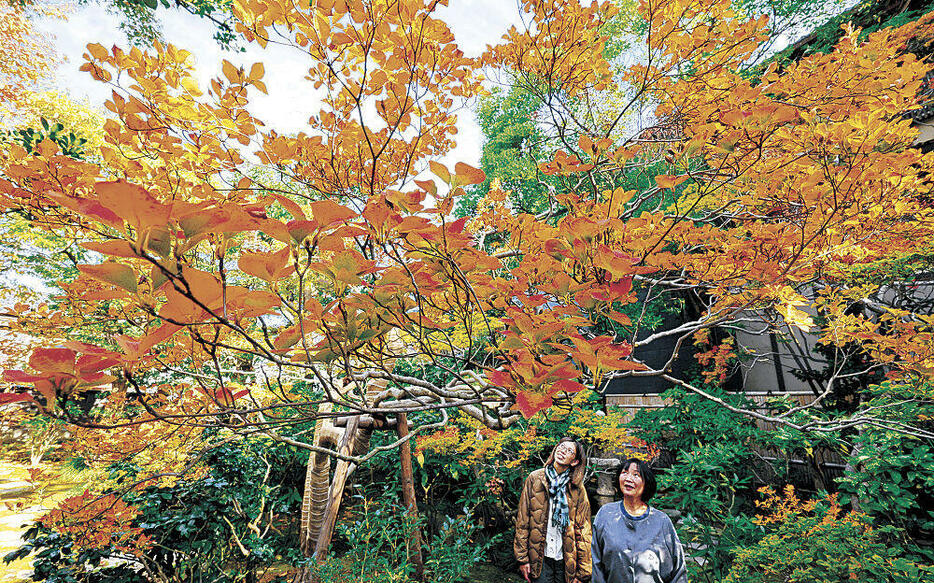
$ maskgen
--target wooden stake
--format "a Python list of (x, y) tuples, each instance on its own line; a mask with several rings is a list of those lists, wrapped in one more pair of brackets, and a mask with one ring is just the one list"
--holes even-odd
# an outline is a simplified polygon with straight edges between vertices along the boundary
[[(401, 476), (403, 500), (407, 510), (413, 520), (417, 520), (418, 513), (415, 494), (410, 440), (406, 440), (400, 447)], [(422, 544), (420, 528), (416, 528), (409, 542), (409, 550), (415, 565), (415, 573), (417, 580), (424, 581), (424, 564), (421, 550)], [(409, 434), (406, 413), (398, 413), (396, 429), (400, 440)]]
[[(347, 477), (355, 469), (355, 464), (344, 460), (339, 460), (336, 465), (333, 479), (331, 484), (328, 503), (315, 548), (314, 555), (315, 559), (319, 564), (324, 562), (333, 533), (345, 486)], [(338, 450), (341, 455), (350, 456), (359, 422), (359, 416), (354, 416), (349, 419)]]

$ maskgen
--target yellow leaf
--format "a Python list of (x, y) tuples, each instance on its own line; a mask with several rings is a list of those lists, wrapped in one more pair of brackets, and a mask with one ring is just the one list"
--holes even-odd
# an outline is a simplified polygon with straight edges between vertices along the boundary
[(440, 178), (446, 183), (450, 183), (451, 177), (449, 170), (443, 165), (439, 163), (432, 160), (433, 161), (429, 161), (429, 165), (431, 172)]
[(233, 64), (226, 60), (223, 60), (222, 67), (223, 73), (230, 83), (237, 83), (240, 79), (240, 72)]
[(181, 86), (194, 96), (199, 96), (203, 94), (200, 89), (196, 80), (191, 77), (183, 77), (180, 82)]

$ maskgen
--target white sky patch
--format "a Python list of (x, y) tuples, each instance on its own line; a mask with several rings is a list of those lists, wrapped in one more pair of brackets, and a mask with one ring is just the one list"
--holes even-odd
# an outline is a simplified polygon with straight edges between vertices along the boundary
[[(192, 52), (196, 62), (196, 77), (204, 90), (212, 77), (220, 76), (222, 59), (247, 69), (255, 62), (263, 62), (265, 69), (264, 81), (269, 91), (268, 97), (252, 89), (250, 110), (271, 129), (285, 134), (308, 129), (307, 119), (319, 110), (320, 94), (305, 77), (311, 64), (308, 57), (291, 48), (269, 44), (265, 50), (254, 44), (247, 44), (245, 52), (225, 51), (213, 39), (214, 29), (210, 21), (195, 17), (185, 12), (161, 9), (157, 11), (165, 41)], [(58, 52), (63, 58), (56, 72), (55, 88), (77, 101), (85, 101), (100, 108), (111, 95), (111, 89), (80, 70), (87, 43), (99, 43), (108, 48), (114, 45), (127, 49), (131, 44), (118, 26), (120, 19), (98, 4), (92, 3), (76, 7), (67, 20), (49, 20), (42, 23), (42, 28), (53, 34)], [(454, 0), (449, 7), (440, 7), (436, 14), (449, 24), (462, 51), (469, 57), (478, 57), (489, 44), (496, 44), (509, 27), (520, 22), (516, 2), (500, 0)], [(459, 160), (478, 166), (482, 143), (482, 135), (470, 105), (457, 111), (457, 147), (441, 160), (450, 167)]]

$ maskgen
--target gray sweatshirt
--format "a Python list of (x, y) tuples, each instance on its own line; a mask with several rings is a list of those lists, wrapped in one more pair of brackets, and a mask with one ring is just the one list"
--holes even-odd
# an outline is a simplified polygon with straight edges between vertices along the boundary
[(621, 501), (602, 506), (594, 519), (592, 544), (593, 572), (591, 583), (687, 583), (684, 551), (669, 516), (650, 506), (648, 511), (639, 517), (633, 517), (626, 512)]

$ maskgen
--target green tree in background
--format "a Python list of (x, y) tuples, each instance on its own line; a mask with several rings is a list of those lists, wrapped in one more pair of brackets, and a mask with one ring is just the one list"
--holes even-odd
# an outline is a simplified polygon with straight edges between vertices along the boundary
[[(120, 27), (134, 44), (146, 46), (161, 38), (161, 26), (156, 16), (159, 8), (182, 11), (194, 16), (210, 21), (215, 29), (213, 37), (224, 48), (234, 48), (235, 35), (233, 28), (232, 8), (233, 4), (232, 0), (99, 0), (110, 12), (121, 17)], [(88, 3), (96, 0), (79, 0), (83, 3)]]

